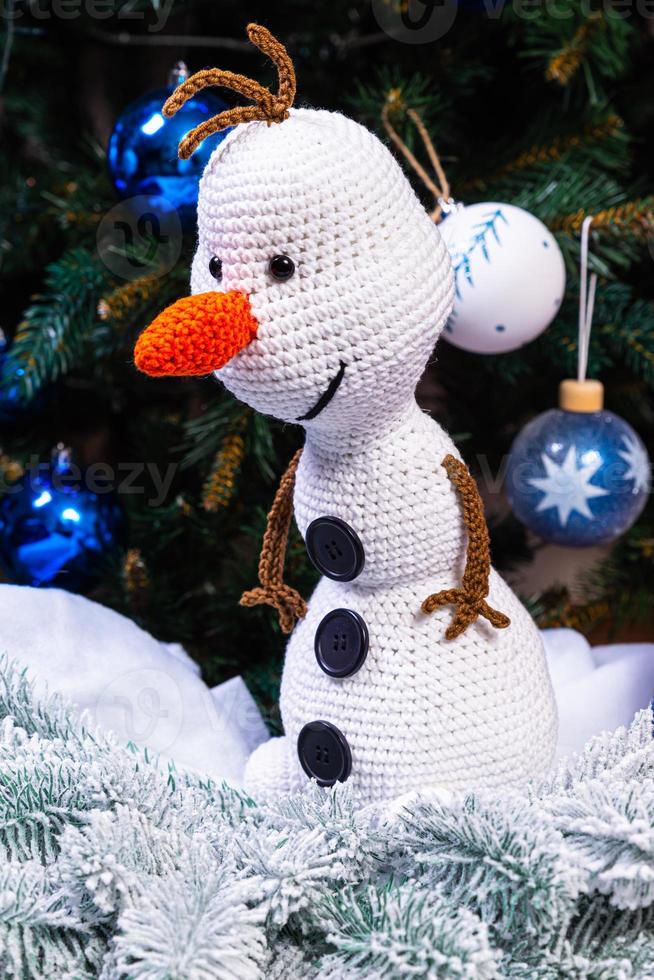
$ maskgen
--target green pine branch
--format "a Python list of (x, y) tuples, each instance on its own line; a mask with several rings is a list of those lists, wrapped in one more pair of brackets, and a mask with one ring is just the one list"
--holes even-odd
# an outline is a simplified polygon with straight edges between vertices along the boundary
[(610, 85), (624, 73), (629, 60), (629, 50), (635, 35), (631, 21), (618, 10), (598, 0), (590, 4), (580, 4), (574, 0), (564, 0), (557, 4), (557, 16), (551, 16), (550, 5), (543, 1), (530, 7), (530, 17), (520, 17), (517, 11), (509, 11), (516, 24), (515, 43), (520, 45), (519, 57), (536, 62), (547, 82), (565, 92), (567, 97), (575, 96), (592, 105), (600, 105), (606, 98)]
[(488, 194), (487, 188), (492, 188), (492, 195), (499, 200), (509, 200), (525, 186), (548, 181), (553, 165), (569, 168), (571, 173), (601, 170), (616, 175), (628, 173), (631, 162), (631, 138), (622, 119), (611, 109), (591, 114), (581, 125), (578, 116), (571, 120), (561, 119), (560, 107), (547, 104), (523, 133), (518, 144), (512, 139), (505, 145), (499, 142), (488, 148), (487, 164), (482, 173), (477, 173), (468, 178), (459, 193), (470, 190), (480, 194)]
[(654, 306), (651, 302), (640, 299), (635, 299), (621, 311), (621, 316), (599, 319), (596, 329), (601, 341), (610, 352), (622, 359), (623, 363), (638, 377), (642, 378), (649, 386), (654, 387)]
[(28, 308), (4, 363), (0, 380), (0, 391), (7, 398), (20, 403), (29, 401), (45, 385), (67, 373), (80, 361), (95, 321), (98, 298), (109, 280), (109, 274), (97, 257), (80, 246), (69, 251), (59, 260), (48, 267), (45, 281), (46, 291), (34, 297), (32, 305)]

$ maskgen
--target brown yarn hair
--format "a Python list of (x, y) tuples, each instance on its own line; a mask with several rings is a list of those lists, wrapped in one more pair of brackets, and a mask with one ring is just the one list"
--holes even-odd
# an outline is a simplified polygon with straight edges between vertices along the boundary
[(280, 627), (283, 633), (287, 634), (291, 633), (297, 620), (304, 617), (307, 611), (307, 604), (297, 591), (283, 582), (283, 575), (288, 538), (293, 512), (293, 498), (297, 468), (302, 454), (302, 448), (295, 454), (282, 478), (267, 519), (258, 571), (260, 586), (244, 593), (239, 603), (247, 608), (263, 604), (271, 605), (278, 610)]
[(481, 499), (475, 482), (465, 465), (449, 453), (442, 462), (449, 478), (461, 495), (463, 508), (463, 518), (468, 534), (468, 542), (465, 568), (460, 588), (445, 590), (432, 594), (423, 601), (422, 612), (431, 613), (437, 608), (452, 604), (456, 607), (455, 616), (445, 635), (449, 641), (459, 636), (480, 616), (486, 619), (496, 628), (507, 628), (511, 620), (504, 614), (490, 607), (486, 601), (489, 590), (490, 561), (490, 542)]
[(285, 47), (263, 26), (251, 23), (247, 28), (247, 34), (250, 41), (276, 64), (279, 82), (277, 95), (247, 76), (216, 68), (199, 71), (178, 86), (165, 103), (162, 112), (167, 117), (172, 117), (186, 102), (203, 89), (212, 86), (219, 86), (230, 89), (252, 100), (255, 105), (241, 106), (226, 110), (199, 125), (189, 132), (179, 144), (178, 154), (181, 159), (188, 159), (205, 138), (226, 128), (245, 122), (260, 120), (269, 124), (281, 122), (288, 118), (296, 93), (296, 78), (293, 64)]

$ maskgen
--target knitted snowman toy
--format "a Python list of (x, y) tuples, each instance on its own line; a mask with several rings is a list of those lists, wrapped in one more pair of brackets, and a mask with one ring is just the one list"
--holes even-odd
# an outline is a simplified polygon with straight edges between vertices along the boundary
[[(378, 801), (430, 786), (482, 789), (517, 785), (548, 770), (554, 755), (557, 714), (539, 633), (525, 609), (490, 564), (487, 531), (476, 487), (449, 436), (416, 405), (414, 390), (453, 304), (453, 279), (446, 247), (390, 152), (372, 133), (339, 113), (292, 108), (296, 81), (288, 53), (263, 27), (249, 25), (249, 39), (276, 63), (281, 84), (276, 95), (246, 77), (216, 70), (198, 72), (179, 87), (163, 108), (168, 116), (206, 85), (226, 85), (254, 102), (228, 111), (192, 131), (179, 146), (184, 158), (210, 133), (234, 126), (214, 152), (202, 178), (198, 203), (199, 241), (192, 268), (191, 293), (162, 312), (138, 339), (134, 356), (139, 369), (153, 376), (215, 374), (236, 397), (264, 414), (304, 426), (307, 439), (284, 476), (270, 513), (260, 563), (260, 586), (242, 597), (245, 605), (268, 603), (278, 608), (282, 630), (290, 633), (281, 686), (281, 710), (285, 734), (260, 746), (248, 761), (244, 786), (255, 796), (298, 789), (312, 777), (324, 786), (349, 779), (362, 802)], [(308, 604), (283, 581), (284, 552), (293, 511), (311, 559), (323, 575)]]

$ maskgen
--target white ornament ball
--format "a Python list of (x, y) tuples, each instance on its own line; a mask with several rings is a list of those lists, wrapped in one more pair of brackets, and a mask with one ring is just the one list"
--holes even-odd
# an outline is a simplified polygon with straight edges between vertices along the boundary
[(453, 311), (443, 334), (444, 338), (459, 348), (481, 354), (503, 353), (517, 349), (532, 341), (548, 327), (558, 311), (564, 295), (566, 280), (564, 259), (554, 236), (541, 221), (525, 210), (510, 204), (484, 202), (457, 208), (442, 221), (439, 228), (451, 255), (455, 277), (456, 295)]

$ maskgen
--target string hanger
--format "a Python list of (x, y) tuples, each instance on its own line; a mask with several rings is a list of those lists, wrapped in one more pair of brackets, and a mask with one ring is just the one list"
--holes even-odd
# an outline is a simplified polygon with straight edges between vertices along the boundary
[(600, 381), (587, 379), (587, 373), (590, 342), (598, 276), (594, 273), (589, 273), (589, 239), (593, 216), (589, 215), (584, 219), (581, 230), (580, 251), (580, 284), (578, 326), (578, 350), (577, 379), (565, 379), (560, 385), (559, 396), (559, 404), (562, 409), (580, 412), (591, 412), (600, 411), (603, 407), (604, 388)]
[[(400, 89), (394, 88), (389, 91), (381, 113), (382, 123), (387, 134), (428, 190), (433, 196), (436, 204), (429, 216), (438, 224), (444, 216), (457, 206), (451, 196), (450, 186), (438, 155), (423, 120), (418, 112), (404, 103)], [(403, 110), (416, 128), (434, 170), (436, 181), (432, 178), (399, 134), (391, 121), (391, 114)]]
[(582, 383), (586, 380), (590, 340), (598, 275), (593, 272), (589, 278), (588, 265), (589, 241), (590, 228), (594, 217), (590, 215), (584, 219), (581, 232), (580, 267), (580, 293), (578, 343), (578, 381)]

